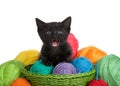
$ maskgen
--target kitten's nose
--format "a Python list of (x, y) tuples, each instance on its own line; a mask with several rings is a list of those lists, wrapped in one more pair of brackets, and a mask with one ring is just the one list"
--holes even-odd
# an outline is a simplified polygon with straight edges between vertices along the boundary
[(53, 38), (56, 39), (57, 38), (56, 35), (53, 35)]

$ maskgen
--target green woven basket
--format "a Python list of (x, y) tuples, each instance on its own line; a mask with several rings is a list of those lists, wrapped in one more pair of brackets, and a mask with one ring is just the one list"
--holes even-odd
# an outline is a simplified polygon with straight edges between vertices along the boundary
[(90, 72), (88, 72), (80, 74), (76, 74), (62, 75), (57, 75), (53, 74), (45, 75), (33, 73), (29, 72), (29, 70), (30, 66), (25, 67), (22, 71), (22, 75), (28, 80), (29, 80), (32, 86), (87, 86), (88, 82), (94, 79), (95, 77), (95, 73), (96, 71), (94, 67)]

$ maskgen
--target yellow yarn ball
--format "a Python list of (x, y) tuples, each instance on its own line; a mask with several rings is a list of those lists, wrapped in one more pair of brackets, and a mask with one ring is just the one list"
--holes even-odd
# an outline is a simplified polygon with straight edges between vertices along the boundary
[(20, 61), (25, 64), (25, 66), (32, 64), (39, 59), (40, 52), (36, 50), (26, 50), (21, 52), (16, 56), (16, 58), (15, 59)]

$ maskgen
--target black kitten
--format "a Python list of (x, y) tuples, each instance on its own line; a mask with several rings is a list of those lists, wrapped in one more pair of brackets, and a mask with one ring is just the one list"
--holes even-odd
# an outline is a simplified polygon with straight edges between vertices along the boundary
[(38, 33), (43, 43), (43, 45), (41, 51), (40, 59), (42, 59), (43, 63), (43, 64), (48, 65), (54, 65), (54, 66), (61, 62), (70, 62), (71, 58), (71, 49), (69, 45), (66, 41), (69, 33), (70, 33), (71, 17), (69, 17), (64, 20), (65, 21), (60, 22), (56, 22), (46, 23), (37, 18), (36, 17), (36, 22), (38, 29)]

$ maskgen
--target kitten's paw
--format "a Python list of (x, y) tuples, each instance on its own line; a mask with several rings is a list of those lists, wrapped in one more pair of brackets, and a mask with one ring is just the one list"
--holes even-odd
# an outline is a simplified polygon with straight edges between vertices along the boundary
[(53, 63), (47, 60), (43, 60), (43, 64), (47, 66), (51, 66), (52, 64)]
[(65, 61), (67, 62), (71, 62), (72, 61), (71, 58), (66, 58)]

